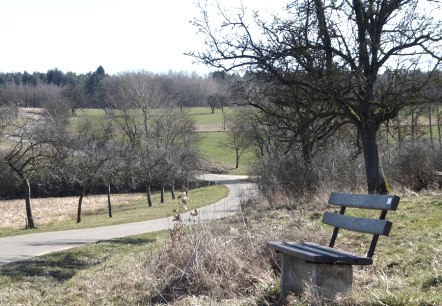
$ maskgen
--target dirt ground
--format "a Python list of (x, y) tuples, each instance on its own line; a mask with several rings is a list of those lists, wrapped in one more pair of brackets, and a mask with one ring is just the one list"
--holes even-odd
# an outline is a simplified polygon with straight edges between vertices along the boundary
[[(35, 222), (39, 224), (48, 224), (56, 221), (69, 220), (75, 218), (77, 209), (78, 197), (65, 197), (61, 198), (44, 198), (32, 200), (32, 210)], [(0, 201), (0, 228), (24, 228), (26, 224), (25, 202), (23, 198), (19, 200), (8, 200)], [(91, 195), (85, 197), (83, 201), (83, 212), (92, 211), (99, 209), (107, 209), (107, 195)], [(139, 194), (123, 194), (119, 195), (112, 195), (112, 206), (124, 205), (132, 201), (137, 200), (142, 196)]]

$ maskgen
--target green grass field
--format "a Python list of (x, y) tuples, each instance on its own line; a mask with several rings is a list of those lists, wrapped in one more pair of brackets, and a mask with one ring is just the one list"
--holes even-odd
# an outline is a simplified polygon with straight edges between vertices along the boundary
[[(235, 112), (235, 109), (231, 107), (226, 107), (222, 113), (221, 109), (216, 109), (213, 115), (209, 107), (196, 107), (194, 108), (187, 108), (183, 111), (194, 119), (200, 140), (198, 145), (201, 155), (206, 159), (210, 161), (219, 168), (217, 171), (232, 174), (248, 174), (251, 167), (255, 161), (255, 156), (252, 151), (245, 152), (240, 159), (240, 165), (238, 169), (235, 169), (235, 152), (231, 149), (227, 148), (221, 144), (226, 140), (228, 136), (227, 132), (222, 129), (225, 117)], [(85, 120), (90, 120), (93, 126), (97, 126), (108, 118), (104, 110), (98, 109), (80, 109), (76, 111), (76, 116), (72, 118), (71, 131), (75, 131), (78, 125)], [(155, 110), (151, 113), (155, 116)]]
[(235, 153), (233, 149), (227, 148), (221, 144), (225, 142), (228, 136), (228, 132), (200, 132), (199, 150), (203, 158), (219, 164), (222, 169), (227, 173), (232, 174), (248, 174), (251, 167), (255, 161), (255, 154), (251, 150), (244, 152), (240, 159), (239, 168), (235, 170)]

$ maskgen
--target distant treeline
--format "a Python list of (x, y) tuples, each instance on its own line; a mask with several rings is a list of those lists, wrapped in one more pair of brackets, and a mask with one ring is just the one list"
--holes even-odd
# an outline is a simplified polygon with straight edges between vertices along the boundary
[(206, 76), (200, 76), (195, 73), (177, 72), (170, 72), (166, 74), (156, 74), (146, 71), (122, 73), (115, 75), (108, 75), (101, 65), (95, 71), (82, 74), (77, 74), (73, 72), (64, 72), (56, 68), (48, 70), (46, 73), (40, 72), (29, 73), (25, 71), (21, 72), (0, 73), (0, 105), (11, 104), (21, 107), (44, 107), (47, 100), (51, 100), (55, 98), (64, 103), (69, 103), (71, 108), (105, 108), (110, 107), (108, 100), (113, 98), (114, 89), (123, 83), (134, 82), (143, 78), (143, 84), (148, 78), (152, 90), (156, 91), (156, 96), (162, 98), (164, 103), (173, 103), (180, 107), (187, 107), (206, 106), (211, 107), (213, 112), (216, 107), (221, 108), (233, 102), (230, 87), (239, 76), (216, 71)]

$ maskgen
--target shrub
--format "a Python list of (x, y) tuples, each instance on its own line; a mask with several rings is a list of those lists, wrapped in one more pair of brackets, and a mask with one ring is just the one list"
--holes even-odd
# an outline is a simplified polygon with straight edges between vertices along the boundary
[(340, 140), (331, 140), (328, 146), (322, 148), (315, 152), (314, 158), (311, 167), (306, 167), (299, 150), (294, 149), (286, 155), (280, 152), (261, 158), (255, 169), (255, 172), (258, 178), (257, 183), (261, 192), (269, 199), (279, 198), (282, 195), (291, 198), (298, 198), (309, 194), (313, 195), (319, 190), (354, 190), (366, 185), (364, 164), (362, 156), (355, 154), (351, 144)]
[(388, 171), (395, 179), (401, 185), (416, 191), (433, 187), (437, 185), (440, 186), (439, 176), (435, 174), (437, 170), (441, 171), (442, 159), (441, 151), (433, 148), (428, 142), (408, 142), (401, 144), (393, 156), (393, 161), (389, 166)]
[(327, 190), (352, 191), (366, 186), (365, 168), (363, 156), (356, 151), (353, 144), (347, 141), (339, 139), (334, 139), (316, 155), (315, 162), (318, 169), (320, 183), (322, 188)]
[(6, 167), (1, 166), (3, 167), (0, 167), (0, 197), (5, 198), (13, 198), (20, 194), (21, 190), (21, 183), (17, 177)]
[(263, 248), (262, 241), (253, 240), (247, 235), (236, 233), (233, 228), (229, 229), (222, 225), (213, 226), (203, 224), (191, 227), (177, 226), (171, 231), (170, 241), (160, 250), (157, 260), (153, 266), (155, 270), (154, 274), (159, 278), (158, 289), (160, 293), (152, 297), (152, 303), (165, 303), (173, 301), (187, 295), (199, 295), (220, 298), (233, 297), (254, 292), (262, 281), (269, 278), (270, 273), (263, 273), (266, 259), (260, 254)]
[[(149, 301), (153, 304), (172, 303), (186, 296), (210, 297), (211, 300), (240, 299), (255, 295), (266, 290), (279, 282), (280, 265), (278, 256), (267, 246), (267, 242), (276, 240), (291, 241), (298, 241), (302, 238), (317, 242), (325, 236), (313, 222), (304, 221), (297, 212), (293, 211), (291, 215), (283, 213), (273, 216), (263, 223), (263, 213), (250, 214), (245, 218), (238, 216), (221, 223), (215, 222), (184, 225), (179, 223), (170, 232), (170, 236), (159, 249), (156, 256), (149, 258), (145, 265), (150, 268), (144, 274), (156, 276), (155, 286), (152, 290), (152, 295)], [(263, 299), (273, 299), (275, 294), (270, 294)]]

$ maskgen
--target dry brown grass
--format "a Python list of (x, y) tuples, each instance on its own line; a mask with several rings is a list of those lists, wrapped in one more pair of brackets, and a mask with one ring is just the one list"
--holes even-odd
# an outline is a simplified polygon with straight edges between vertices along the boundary
[(268, 240), (307, 240), (320, 242), (327, 235), (317, 224), (301, 213), (280, 210), (250, 215), (241, 215), (227, 220), (209, 223), (191, 223), (178, 225), (170, 231), (168, 237), (140, 252), (107, 262), (86, 274), (79, 275), (72, 284), (54, 295), (67, 300), (87, 301), (87, 305), (98, 305), (102, 303), (116, 305), (256, 305), (256, 299), (266, 300), (265, 292), (279, 282), (279, 257), (266, 246)]
[[(247, 303), (248, 297), (254, 296), (255, 300), (264, 291), (278, 282), (278, 276), (280, 269), (279, 257), (266, 246), (268, 241), (276, 240), (293, 241), (306, 240), (320, 242), (327, 238), (325, 232), (302, 214), (291, 214), (284, 210), (245, 216), (241, 215), (232, 219), (227, 223), (198, 224), (184, 227), (178, 225), (170, 234), (170, 239), (165, 241), (154, 258), (150, 258), (147, 267), (146, 275), (150, 275), (155, 278), (155, 290), (151, 292), (149, 303), (155, 304), (166, 303), (171, 303), (175, 305), (183, 305), (182, 297), (186, 297), (185, 301), (189, 302), (189, 297), (203, 297), (199, 302), (203, 306), (205, 297), (209, 301), (222, 301), (226, 306), (226, 299), (232, 299), (228, 303), (232, 305)], [(262, 222), (263, 216), (267, 221)]]
[[(76, 216), (78, 201), (78, 197), (58, 197), (54, 198), (40, 198), (32, 200), (32, 208), (34, 219), (39, 225), (69, 220)], [(26, 224), (26, 216), (24, 199), (18, 200), (6, 200), (0, 201), (0, 228), (23, 228)], [(83, 201), (83, 212), (86, 213), (102, 209), (107, 207), (107, 195), (91, 195), (85, 197)], [(122, 194), (120, 195), (112, 195), (112, 203), (114, 207), (128, 204), (134, 201), (139, 200), (144, 196), (141, 194)]]
[[(331, 229), (320, 224), (321, 208), (325, 197), (319, 196), (310, 200), (309, 207), (287, 203), (288, 199), (281, 197), (272, 204), (260, 205), (245, 200), (243, 214), (217, 222), (199, 224), (193, 223), (181, 224), (154, 243), (137, 243), (139, 238), (128, 241), (108, 242), (62, 253), (56, 265), (48, 263), (44, 269), (45, 273), (19, 281), (12, 287), (13, 279), (0, 276), (0, 289), (4, 283), (3, 295), (10, 305), (23, 304), (55, 305), (172, 305), (176, 306), (199, 305), (219, 306), (224, 305), (273, 305), (278, 296), (279, 270), (279, 256), (265, 246), (269, 240), (310, 241), (326, 244), (330, 236)], [(440, 273), (442, 268), (441, 253), (441, 208), (440, 193), (402, 198), (399, 210), (392, 215), (394, 226), (392, 235), (380, 240), (373, 266), (365, 267), (354, 266), (353, 291), (328, 304), (337, 306), (396, 305), (406, 306), (423, 305), (441, 305), (442, 298), (440, 292), (442, 284)], [(84, 262), (88, 268), (81, 267), (68, 281), (58, 280), (59, 273), (54, 273), (52, 278), (59, 281), (48, 284), (52, 274), (46, 272), (52, 268), (65, 265), (70, 268), (73, 262), (78, 263)], [(315, 301), (307, 289), (303, 296), (291, 295), (286, 299), (287, 305), (323, 305), (322, 301)], [(358, 238), (356, 243), (349, 243), (356, 237), (343, 235), (344, 245), (359, 251), (362, 240)], [(0, 290), (0, 303), (2, 302), (2, 290)], [(28, 266), (21, 271), (29, 271)], [(289, 207), (298, 208), (292, 211)]]

